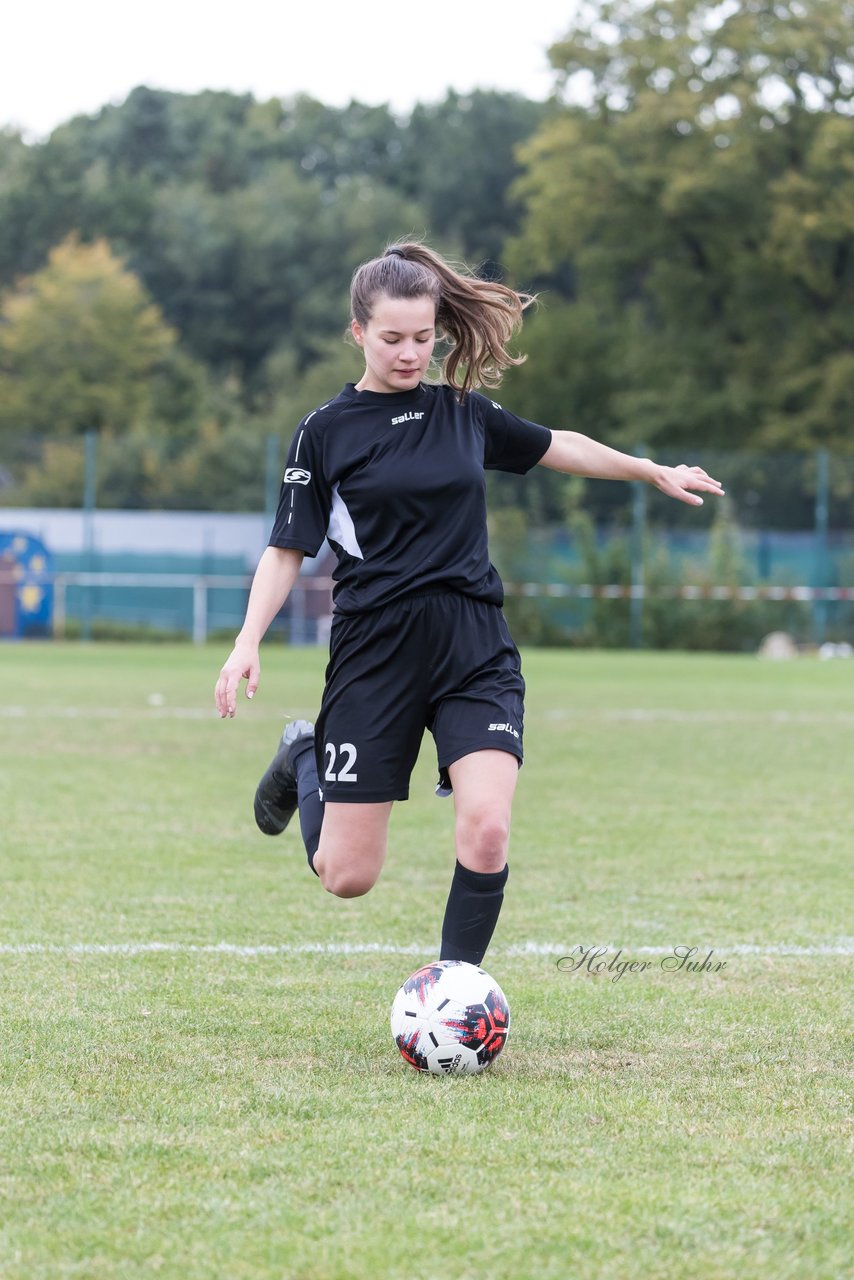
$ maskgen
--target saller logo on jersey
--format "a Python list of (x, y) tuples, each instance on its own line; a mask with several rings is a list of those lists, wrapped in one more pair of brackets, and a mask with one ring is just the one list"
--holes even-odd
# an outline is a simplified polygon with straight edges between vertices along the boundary
[(311, 473), (303, 468), (297, 467), (290, 467), (285, 470), (284, 477), (284, 482), (303, 485), (308, 484), (311, 478)]
[(488, 727), (488, 731), (501, 731), (508, 732), (513, 736), (518, 739), (520, 735), (516, 729), (509, 723), (490, 723)]

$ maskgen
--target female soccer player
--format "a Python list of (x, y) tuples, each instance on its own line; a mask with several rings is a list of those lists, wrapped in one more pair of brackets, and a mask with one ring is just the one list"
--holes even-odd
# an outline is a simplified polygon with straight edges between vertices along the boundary
[[(397, 243), (356, 270), (351, 284), (352, 335), (365, 357), (364, 375), (302, 420), (292, 441), (271, 539), (256, 570), (243, 627), (216, 683), (215, 702), (221, 717), (234, 717), (241, 679), (250, 699), (259, 687), (259, 644), (296, 581), (304, 555), (315, 556), (326, 537), (338, 557), (330, 654), (318, 723), (291, 722), (255, 795), (256, 822), (268, 835), (282, 832), (297, 809), (310, 865), (328, 891), (342, 897), (362, 896), (376, 883), (384, 862), (391, 803), (405, 798), (425, 727), (437, 745), (440, 793), (454, 795), (456, 863), (444, 916), (440, 958), (482, 962), (503, 901), (512, 803), (522, 751), (524, 685), (519, 655), (502, 614), (503, 586), (488, 558), (484, 469), (526, 473), (537, 464), (584, 477), (646, 481), (674, 498), (699, 506), (701, 493), (722, 494), (721, 486), (698, 467), (666, 467), (619, 452), (573, 431), (554, 431), (518, 417), (473, 388), (497, 386), (506, 367), (520, 362), (506, 348), (532, 298), (452, 266), (422, 243)], [(450, 344), (439, 385), (425, 380), (437, 335)]]

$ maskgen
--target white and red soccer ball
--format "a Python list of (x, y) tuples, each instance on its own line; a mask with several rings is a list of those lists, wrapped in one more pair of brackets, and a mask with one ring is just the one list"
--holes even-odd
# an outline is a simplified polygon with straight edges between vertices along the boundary
[(500, 987), (489, 974), (477, 966), (461, 961), (438, 961), (418, 969), (400, 987), (391, 1008), (391, 1033), (403, 1057), (414, 1069), (438, 1075), (479, 1073), (490, 1065), (502, 1050), (509, 1032), (510, 1016), (508, 1003)]

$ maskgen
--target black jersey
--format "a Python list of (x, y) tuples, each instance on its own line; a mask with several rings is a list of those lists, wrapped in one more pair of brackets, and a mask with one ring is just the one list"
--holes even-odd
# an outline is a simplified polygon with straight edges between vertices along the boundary
[(303, 419), (291, 444), (270, 545), (298, 549), (314, 557), (326, 537), (337, 555), (335, 609), (342, 614), (361, 613), (407, 595), (430, 591), (452, 591), (501, 605), (503, 586), (488, 557), (484, 468), (525, 474), (542, 458), (551, 441), (550, 429), (519, 418), (480, 393), (470, 392), (461, 403), (452, 387), (425, 384), (401, 393), (359, 392), (349, 383), (337, 397)]

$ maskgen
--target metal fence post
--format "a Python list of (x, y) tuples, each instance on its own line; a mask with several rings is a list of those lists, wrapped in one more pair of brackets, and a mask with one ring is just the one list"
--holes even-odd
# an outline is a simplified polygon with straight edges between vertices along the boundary
[[(829, 457), (827, 449), (819, 449), (816, 454), (815, 524), (813, 585), (818, 588), (830, 586), (830, 572), (828, 542), (829, 516)], [(813, 627), (815, 644), (821, 645), (826, 638), (828, 605), (825, 599), (815, 598), (813, 602)]]
[[(95, 571), (94, 556), (94, 516), (96, 495), (97, 436), (93, 430), (87, 430), (84, 439), (84, 483), (83, 506), (84, 538), (84, 562), (89, 573)], [(81, 639), (88, 642), (91, 638), (93, 602), (91, 585), (87, 585), (84, 592), (81, 619)]]
[(192, 639), (194, 644), (204, 644), (207, 638), (207, 582), (205, 578), (199, 577), (193, 581), (193, 616)]

